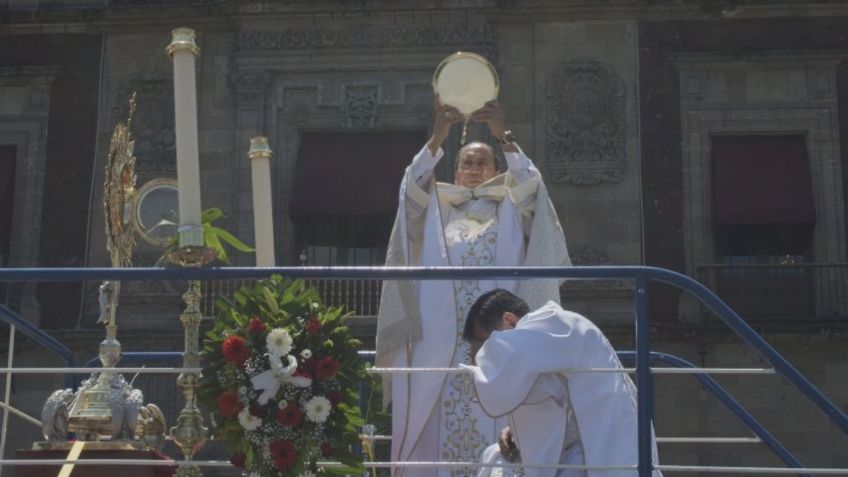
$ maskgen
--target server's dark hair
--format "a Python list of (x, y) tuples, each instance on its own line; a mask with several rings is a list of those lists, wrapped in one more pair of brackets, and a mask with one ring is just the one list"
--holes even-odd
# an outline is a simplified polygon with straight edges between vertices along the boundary
[(475, 322), (482, 328), (490, 331), (494, 329), (497, 323), (506, 311), (514, 314), (519, 317), (526, 315), (530, 311), (527, 303), (516, 295), (504, 289), (495, 289), (481, 295), (471, 307), (467, 315), (462, 336), (464, 340), (469, 340), (473, 339)]

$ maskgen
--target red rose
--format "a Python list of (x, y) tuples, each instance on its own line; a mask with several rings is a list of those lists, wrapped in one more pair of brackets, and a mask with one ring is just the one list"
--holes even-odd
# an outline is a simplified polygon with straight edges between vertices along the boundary
[(243, 452), (238, 452), (229, 459), (232, 465), (238, 468), (245, 468), (246, 456)]
[(257, 317), (253, 317), (250, 321), (248, 325), (248, 331), (251, 333), (262, 333), (266, 331), (267, 327), (265, 323)]
[(307, 320), (305, 327), (306, 330), (309, 335), (315, 335), (320, 331), (322, 326), (320, 321), (316, 317), (312, 317)]
[(226, 338), (222, 345), (222, 351), (225, 359), (238, 365), (241, 367), (250, 355), (250, 352), (246, 345), (245, 339), (240, 336), (234, 335)]
[(236, 416), (242, 410), (244, 406), (239, 399), (238, 394), (234, 391), (226, 391), (218, 396), (217, 401), (219, 412), (223, 417), (229, 417)]
[(331, 443), (327, 442), (325, 442), (320, 445), (322, 456), (325, 457), (331, 457), (334, 453), (334, 449)]
[(332, 378), (340, 370), (341, 365), (330, 356), (327, 356), (320, 358), (316, 364), (314, 373), (318, 378), (325, 379)]
[(333, 406), (337, 406), (344, 398), (344, 394), (340, 391), (335, 390), (337, 391), (332, 391), (328, 393), (327, 392), (327, 397)]
[(277, 469), (284, 469), (289, 467), (296, 461), (296, 453), (293, 444), (287, 440), (282, 440), (269, 444), (271, 456), (274, 461), (274, 464)]
[(285, 426), (296, 427), (302, 421), (303, 414), (299, 407), (295, 404), (289, 403), (286, 407), (277, 411), (276, 416), (277, 422)]
[(256, 417), (263, 417), (263, 411), (262, 406), (255, 402), (251, 404), (250, 405), (249, 410), (250, 414)]

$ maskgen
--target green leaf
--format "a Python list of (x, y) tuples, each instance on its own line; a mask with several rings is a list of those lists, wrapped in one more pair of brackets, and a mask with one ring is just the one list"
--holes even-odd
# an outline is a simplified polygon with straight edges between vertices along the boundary
[(256, 250), (252, 247), (251, 247), (242, 241), (226, 230), (219, 227), (211, 226), (211, 227), (215, 232), (218, 238), (224, 241), (236, 249), (242, 252), (253, 252)]
[(225, 263), (230, 264), (229, 259), (226, 251), (214, 231), (214, 227), (207, 223), (203, 223), (204, 233), (204, 241), (207, 246), (216, 250), (218, 254), (218, 259)]
[(212, 222), (224, 216), (222, 209), (214, 207), (202, 211), (201, 218), (201, 222)]
[(271, 290), (266, 287), (261, 288), (266, 303), (273, 313), (279, 313), (279, 307), (276, 298)]

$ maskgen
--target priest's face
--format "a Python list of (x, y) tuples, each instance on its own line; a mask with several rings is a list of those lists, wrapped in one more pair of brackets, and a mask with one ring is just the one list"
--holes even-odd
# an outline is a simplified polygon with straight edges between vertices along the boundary
[(489, 180), (495, 177), (498, 173), (493, 150), (488, 145), (481, 143), (474, 143), (462, 149), (455, 173), (455, 184), (472, 189)]

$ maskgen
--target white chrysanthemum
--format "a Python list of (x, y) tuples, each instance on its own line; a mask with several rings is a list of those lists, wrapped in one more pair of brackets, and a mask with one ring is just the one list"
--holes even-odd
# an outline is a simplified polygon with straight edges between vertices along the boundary
[(245, 407), (238, 415), (238, 419), (241, 426), (247, 431), (254, 431), (262, 425), (262, 420), (259, 418), (251, 414), (248, 407)]
[(308, 419), (317, 423), (323, 423), (329, 415), (331, 410), (331, 404), (329, 400), (322, 396), (316, 396), (307, 401), (304, 405)]
[(278, 409), (284, 409), (288, 406), (288, 402), (287, 401), (283, 399), (278, 402)]
[(266, 344), (268, 352), (278, 357), (282, 357), (290, 352), (292, 344), (292, 338), (288, 332), (288, 331), (282, 328), (275, 328), (269, 332), (266, 338)]
[(300, 356), (304, 359), (309, 359), (312, 355), (312, 354), (311, 350), (307, 349), (305, 349), (301, 351)]
[(314, 309), (318, 309), (320, 307), (319, 303), (315, 302), (312, 303), (312, 308)]

